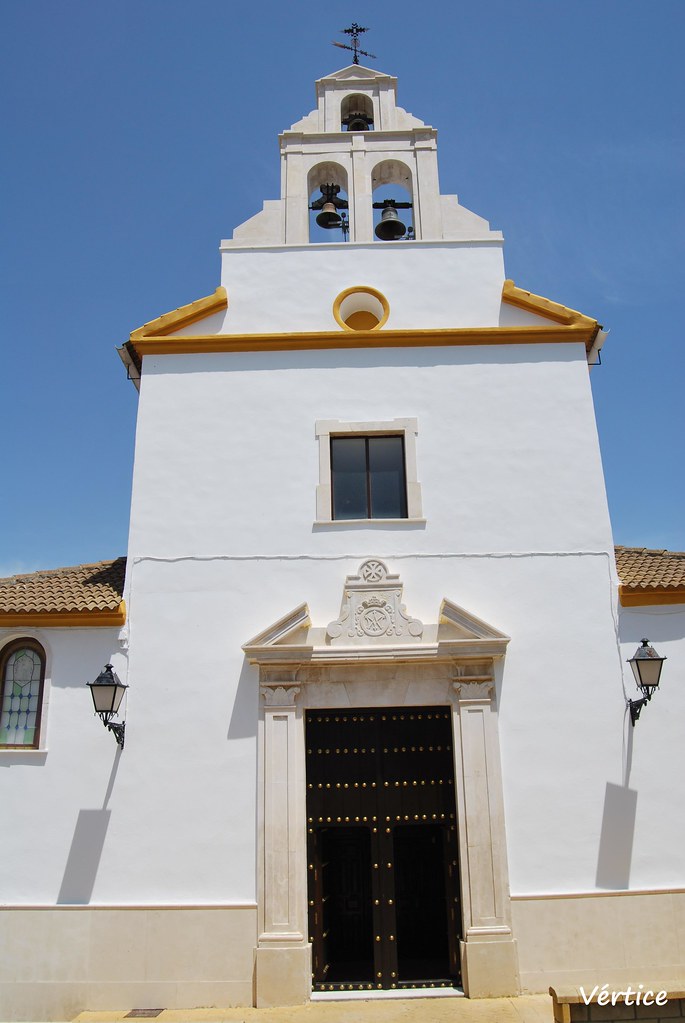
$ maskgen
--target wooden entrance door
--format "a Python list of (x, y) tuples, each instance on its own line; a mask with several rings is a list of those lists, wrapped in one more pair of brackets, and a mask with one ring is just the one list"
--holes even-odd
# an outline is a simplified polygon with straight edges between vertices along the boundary
[(310, 711), (306, 713), (309, 932), (313, 947), (313, 984), (317, 990), (391, 988), (453, 985), (459, 981), (458, 947), (460, 920), (451, 713), (447, 708), (398, 708)]

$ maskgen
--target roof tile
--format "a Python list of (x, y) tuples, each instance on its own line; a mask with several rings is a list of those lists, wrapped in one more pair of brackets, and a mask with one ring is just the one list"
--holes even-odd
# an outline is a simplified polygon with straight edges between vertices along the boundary
[(672, 591), (685, 589), (685, 552), (639, 548), (631, 548), (616, 546), (616, 560), (618, 575), (625, 590), (629, 592), (637, 592), (649, 590)]
[(126, 562), (126, 558), (122, 557), (114, 560), (42, 571), (0, 579), (0, 614), (27, 614), (65, 613), (76, 611), (117, 611), (122, 600)]

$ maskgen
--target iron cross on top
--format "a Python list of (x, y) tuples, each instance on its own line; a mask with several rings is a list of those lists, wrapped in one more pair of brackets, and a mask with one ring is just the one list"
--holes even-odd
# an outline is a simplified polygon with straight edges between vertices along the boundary
[(368, 28), (359, 26), (356, 22), (349, 27), (341, 31), (351, 37), (352, 46), (335, 41), (333, 41), (333, 45), (353, 52), (353, 63), (359, 65), (359, 55), (376, 59), (375, 55), (361, 49), (359, 42), (359, 36), (363, 33), (367, 32)]

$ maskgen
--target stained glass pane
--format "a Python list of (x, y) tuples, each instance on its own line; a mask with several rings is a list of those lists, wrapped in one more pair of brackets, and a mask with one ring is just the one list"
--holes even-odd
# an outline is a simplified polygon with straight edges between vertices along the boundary
[(33, 746), (37, 737), (37, 724), (40, 707), (41, 691), (42, 661), (38, 652), (30, 647), (20, 647), (12, 652), (5, 662), (3, 676), (3, 696), (0, 714), (0, 744), (12, 746)]

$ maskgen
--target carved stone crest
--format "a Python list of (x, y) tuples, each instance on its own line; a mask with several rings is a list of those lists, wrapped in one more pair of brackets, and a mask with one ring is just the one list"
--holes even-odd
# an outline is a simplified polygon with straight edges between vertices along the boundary
[(408, 642), (417, 641), (423, 635), (423, 623), (407, 615), (405, 607), (401, 602), (403, 587), (398, 574), (391, 574), (384, 562), (377, 558), (371, 558), (362, 563), (357, 573), (346, 578), (339, 618), (327, 626), (327, 637), (331, 644), (350, 645), (357, 643), (400, 641)]

